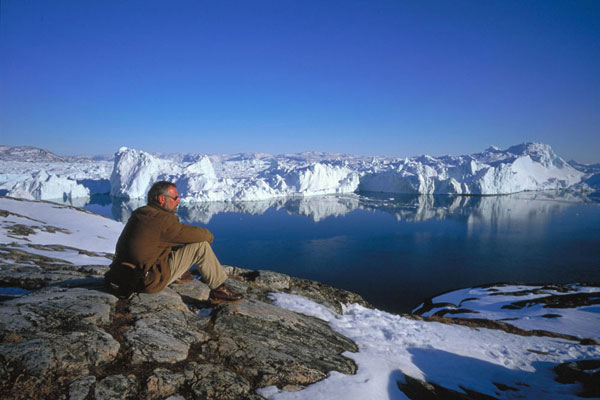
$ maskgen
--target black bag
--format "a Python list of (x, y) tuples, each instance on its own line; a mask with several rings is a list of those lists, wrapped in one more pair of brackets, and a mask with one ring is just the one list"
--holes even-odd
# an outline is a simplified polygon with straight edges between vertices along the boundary
[(144, 289), (144, 280), (147, 274), (142, 271), (141, 269), (130, 263), (121, 263), (119, 264), (112, 264), (109, 270), (104, 275), (106, 289), (112, 294), (120, 298), (124, 298), (129, 299)]

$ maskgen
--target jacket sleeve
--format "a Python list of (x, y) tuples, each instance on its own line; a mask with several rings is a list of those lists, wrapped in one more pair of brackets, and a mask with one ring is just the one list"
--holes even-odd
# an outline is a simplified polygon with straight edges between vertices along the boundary
[(161, 239), (166, 242), (177, 244), (184, 244), (207, 241), (207, 242), (212, 243), (214, 239), (213, 234), (206, 228), (189, 225), (180, 223), (177, 217), (173, 215), (166, 220), (161, 230)]

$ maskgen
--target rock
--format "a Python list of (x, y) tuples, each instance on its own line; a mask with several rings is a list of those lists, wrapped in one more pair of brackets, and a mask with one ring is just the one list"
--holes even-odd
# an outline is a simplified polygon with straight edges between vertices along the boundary
[(127, 345), (132, 351), (131, 362), (135, 364), (147, 362), (172, 363), (187, 359), (190, 345), (206, 340), (209, 336), (201, 330), (204, 326), (204, 321), (189, 310), (177, 293), (170, 288), (166, 288), (162, 292), (154, 294), (140, 294), (131, 299), (130, 312), (136, 316), (133, 327), (124, 334)]
[(290, 288), (289, 293), (298, 295), (309, 299), (317, 303), (324, 305), (329, 308), (334, 309), (338, 314), (343, 312), (341, 304), (347, 304), (356, 303), (364, 306), (368, 308), (373, 308), (370, 304), (365, 301), (361, 296), (345, 290), (332, 287), (319, 282), (295, 278), (290, 278)]
[(249, 380), (257, 382), (258, 386), (279, 385), (305, 385), (324, 378), (330, 370), (335, 370), (345, 373), (355, 373), (356, 367), (353, 361), (340, 355), (345, 351), (357, 351), (356, 345), (348, 339), (332, 331), (324, 321), (282, 309), (270, 304), (250, 299), (239, 303), (225, 304), (215, 310), (216, 316), (213, 317), (215, 338), (202, 345), (202, 353), (207, 359), (216, 360), (235, 371), (244, 374)]
[(179, 284), (173, 284), (169, 287), (179, 294), (184, 302), (188, 304), (196, 304), (201, 303), (208, 300), (210, 292), (210, 288), (205, 283), (196, 280)]
[[(246, 297), (242, 301), (214, 306), (208, 300), (209, 289), (205, 284), (195, 281), (172, 286), (156, 294), (138, 294), (129, 300), (119, 299), (104, 291), (102, 278), (94, 274), (99, 270), (92, 266), (54, 265), (53, 260), (45, 260), (42, 268), (39, 260), (29, 259), (33, 264), (21, 265), (35, 271), (37, 281), (42, 288), (21, 297), (0, 302), (0, 397), (20, 399), (39, 398), (84, 399), (179, 399), (192, 398), (215, 399), (263, 399), (255, 391), (261, 387), (275, 385), (286, 390), (298, 390), (326, 377), (333, 370), (343, 373), (355, 373), (355, 362), (343, 356), (344, 352), (357, 350), (353, 342), (333, 331), (324, 321), (283, 309), (272, 304), (268, 294), (274, 291), (285, 291), (307, 296), (341, 310), (340, 302), (356, 296), (315, 282), (293, 279), (279, 273), (227, 267), (231, 275), (226, 284)], [(16, 288), (33, 280), (17, 277)]]
[[(104, 273), (109, 269), (107, 265), (75, 265), (63, 260), (33, 253), (30, 249), (34, 247), (41, 250), (58, 251), (70, 250), (79, 252), (80, 250), (63, 246), (45, 246), (33, 245), (25, 246), (0, 244), (0, 250), (3, 256), (0, 262), (0, 285), (28, 289), (39, 289), (51, 284), (65, 283), (65, 286), (71, 286), (67, 281), (90, 278), (102, 278)], [(102, 255), (92, 254), (98, 256)]]
[(457, 391), (449, 389), (439, 385), (416, 379), (404, 374), (402, 374), (404, 382), (398, 382), (397, 384), (400, 390), (410, 399), (435, 400), (441, 399), (446, 400), (497, 400), (496, 398), (482, 393), (462, 388), (467, 393), (461, 393)]
[(568, 362), (557, 365), (554, 369), (554, 371), (557, 375), (556, 381), (566, 384), (580, 383), (583, 389), (577, 396), (588, 398), (596, 398), (600, 397), (600, 360), (582, 360), (578, 361)]
[(196, 398), (209, 400), (213, 399), (226, 400), (235, 400), (245, 398), (250, 393), (251, 387), (248, 381), (241, 376), (218, 365), (190, 363), (185, 372), (185, 376), (191, 387), (193, 393)]
[(258, 286), (270, 290), (279, 291), (286, 290), (290, 288), (290, 277), (286, 275), (271, 271), (265, 270), (259, 270), (258, 275), (253, 282)]
[(85, 400), (89, 394), (92, 387), (96, 382), (96, 376), (87, 376), (74, 380), (69, 386), (69, 400)]
[(135, 376), (131, 375), (126, 377), (122, 375), (115, 375), (113, 376), (108, 376), (97, 383), (95, 388), (94, 395), (96, 400), (114, 400), (137, 399), (136, 382)]
[(17, 343), (6, 343), (0, 345), (0, 358), (16, 371), (23, 370), (31, 375), (40, 376), (57, 370), (61, 370), (67, 373), (88, 373), (90, 367), (99, 365), (113, 360), (118, 352), (119, 344), (107, 333), (99, 329), (91, 329), (87, 332), (74, 332), (66, 334), (58, 334), (40, 333), (37, 338)]
[(158, 368), (153, 371), (153, 375), (149, 377), (146, 383), (146, 391), (148, 399), (154, 399), (165, 398), (176, 393), (185, 382), (185, 375), (182, 373), (176, 373), (164, 368)]
[[(0, 308), (0, 330), (4, 343), (0, 344), (0, 357), (8, 366), (10, 371), (23, 370), (32, 375), (40, 376), (54, 370), (77, 371), (84, 374), (91, 366), (96, 366), (114, 359), (120, 347), (119, 343), (100, 327), (110, 322), (111, 307), (118, 301), (113, 295), (92, 290), (53, 288), (4, 302)], [(6, 338), (11, 335), (20, 339), (6, 342)]]
[(256, 273), (256, 271), (242, 268), (234, 266), (223, 265), (224, 270), (227, 275), (235, 277), (242, 278), (247, 274)]

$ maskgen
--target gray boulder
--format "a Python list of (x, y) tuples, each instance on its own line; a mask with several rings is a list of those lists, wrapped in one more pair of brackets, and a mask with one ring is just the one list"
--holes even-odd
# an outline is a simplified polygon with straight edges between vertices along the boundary
[(116, 297), (106, 293), (78, 288), (73, 289), (53, 288), (1, 303), (0, 312), (0, 332), (3, 343), (0, 344), (0, 358), (7, 367), (8, 373), (20, 370), (32, 375), (39, 376), (58, 370), (87, 373), (90, 367), (97, 366), (111, 361), (116, 357), (120, 344), (101, 327), (110, 322), (111, 311), (117, 301)]
[(207, 322), (198, 317), (190, 311), (177, 293), (169, 288), (167, 288), (158, 294), (139, 294), (132, 299), (130, 305), (130, 311), (135, 317), (133, 326), (124, 334), (126, 345), (132, 352), (131, 362), (137, 364), (150, 362), (171, 363), (186, 360), (191, 345), (205, 340), (209, 337), (203, 330)]
[[(304, 295), (339, 310), (341, 301), (352, 299), (362, 302), (360, 297), (313, 282), (294, 279), (279, 273), (227, 267), (230, 277), (226, 283), (235, 290), (245, 294), (245, 299), (234, 303), (212, 304), (208, 301), (209, 287), (198, 281), (174, 285), (156, 294), (138, 294), (129, 300), (119, 299), (103, 290), (102, 279), (95, 274), (98, 270), (92, 267), (80, 276), (68, 273), (62, 281), (53, 269), (37, 268), (37, 279), (42, 288), (21, 297), (0, 302), (0, 397), (10, 399), (60, 398), (66, 400), (93, 399), (262, 399), (255, 390), (270, 385), (276, 385), (284, 390), (298, 390), (324, 378), (333, 370), (349, 374), (356, 372), (356, 364), (341, 354), (358, 350), (353, 342), (333, 331), (325, 321), (286, 310), (271, 304), (269, 292), (282, 291)], [(24, 279), (20, 287), (30, 285), (32, 280)], [(19, 288), (18, 279), (12, 282)]]

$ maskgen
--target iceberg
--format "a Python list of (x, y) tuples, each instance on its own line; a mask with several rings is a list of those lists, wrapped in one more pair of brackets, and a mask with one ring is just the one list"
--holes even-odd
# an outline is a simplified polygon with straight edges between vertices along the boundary
[(86, 187), (69, 178), (48, 173), (44, 170), (40, 170), (22, 181), (17, 183), (12, 189), (8, 191), (7, 195), (13, 197), (23, 198), (31, 200), (46, 200), (59, 199), (71, 201), (75, 198), (89, 197), (90, 192)]
[(538, 143), (525, 143), (510, 148), (504, 151), (492, 147), (481, 153), (465, 156), (436, 158), (428, 156), (424, 156), (375, 167), (361, 175), (359, 190), (366, 191), (396, 193), (434, 194), (492, 195), (516, 193), (526, 191), (566, 189), (580, 182), (586, 174), (578, 171), (554, 153), (549, 145)]
[(51, 199), (47, 196), (71, 197), (110, 192), (111, 196), (126, 199), (143, 199), (152, 183), (158, 180), (172, 181), (177, 185), (183, 203), (235, 201), (262, 201), (276, 198), (369, 192), (408, 194), (498, 195), (531, 191), (554, 190), (593, 191), (599, 188), (598, 168), (565, 161), (555, 153), (549, 145), (540, 143), (523, 143), (504, 150), (492, 146), (482, 152), (469, 155), (434, 157), (427, 155), (408, 158), (372, 157), (310, 152), (274, 156), (262, 153), (245, 153), (233, 155), (175, 154), (153, 154), (140, 150), (123, 147), (116, 152), (114, 161), (74, 158), (57, 159), (42, 152), (4, 150), (0, 155), (0, 194), (37, 199)]
[(116, 154), (115, 163), (110, 180), (112, 196), (131, 199), (144, 197), (153, 182), (160, 180), (169, 180), (177, 185), (180, 198), (185, 202), (226, 201), (256, 201), (279, 197), (316, 195), (355, 192), (358, 186), (359, 180), (358, 173), (346, 167), (323, 162), (316, 162), (306, 166), (290, 163), (270, 162), (266, 168), (263, 162), (244, 159), (223, 161), (219, 169), (221, 176), (217, 176), (212, 161), (206, 155), (190, 163), (158, 158), (146, 152), (122, 147)]

